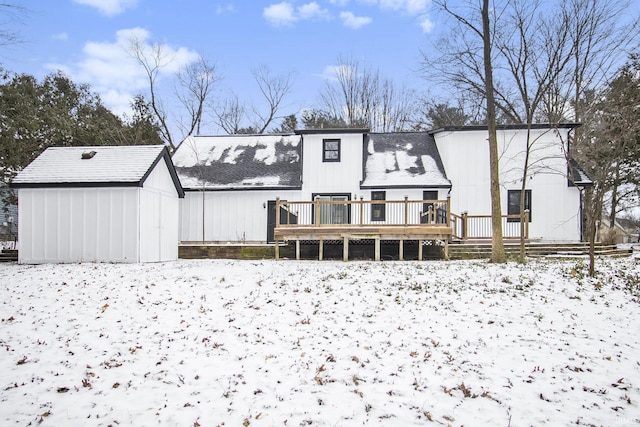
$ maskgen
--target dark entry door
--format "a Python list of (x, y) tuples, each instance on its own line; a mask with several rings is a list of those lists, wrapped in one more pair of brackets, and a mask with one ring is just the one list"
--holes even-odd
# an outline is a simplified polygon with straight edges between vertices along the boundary
[[(434, 203), (423, 203), (423, 213), (421, 219), (421, 223), (429, 223), (433, 220), (429, 216), (429, 211), (434, 209)], [(423, 200), (429, 201), (433, 201), (438, 200), (438, 191), (429, 190), (425, 190), (423, 193)]]
[[(274, 243), (275, 241), (274, 232), (276, 224), (276, 200), (269, 200), (267, 206), (267, 243)], [(297, 216), (281, 206), (280, 209), (280, 224), (297, 224)], [(281, 203), (287, 201), (285, 200), (281, 200)]]
[(268, 200), (267, 219), (267, 243), (275, 243), (274, 235), (274, 231), (276, 223), (276, 200)]

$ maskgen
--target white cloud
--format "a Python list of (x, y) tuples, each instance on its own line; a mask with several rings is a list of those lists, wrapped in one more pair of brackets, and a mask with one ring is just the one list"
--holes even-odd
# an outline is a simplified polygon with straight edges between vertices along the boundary
[(434, 26), (434, 23), (428, 18), (424, 18), (420, 23), (421, 26), (423, 30), (423, 32), (428, 33), (429, 33), (433, 30)]
[(85, 5), (97, 8), (99, 11), (108, 16), (113, 16), (123, 12), (127, 9), (135, 6), (138, 0), (72, 0), (76, 3)]
[(329, 13), (327, 9), (322, 9), (316, 2), (312, 2), (298, 7), (298, 16), (302, 19), (325, 18), (329, 18)]
[(359, 0), (360, 3), (371, 5), (378, 5), (382, 9), (386, 9), (394, 11), (402, 11), (412, 15), (416, 15), (427, 12), (431, 0)]
[(232, 4), (228, 4), (224, 5), (218, 5), (216, 8), (216, 14), (221, 15), (219, 14), (230, 13), (235, 12), (235, 6)]
[(365, 25), (366, 25), (372, 22), (372, 19), (369, 17), (360, 17), (356, 16), (351, 12), (341, 12), (340, 17), (346, 27), (354, 29), (358, 29)]
[(283, 3), (274, 4), (264, 8), (263, 13), (264, 18), (274, 26), (285, 26), (293, 24), (297, 19), (294, 15), (294, 8), (291, 3), (285, 2), (281, 2)]
[(68, 33), (64, 32), (60, 32), (62, 33), (57, 33), (52, 35), (51, 37), (53, 40), (57, 40), (64, 41), (68, 40)]
[(352, 67), (348, 65), (330, 65), (325, 67), (322, 74), (320, 76), (322, 79), (332, 81), (337, 81), (339, 76), (342, 78), (348, 78), (352, 76), (356, 73), (356, 70)]
[(291, 2), (284, 2), (273, 4), (263, 9), (263, 17), (271, 24), (276, 27), (289, 26), (301, 20), (320, 19), (329, 19), (330, 17), (329, 11), (320, 7), (317, 2), (312, 2), (296, 7)]
[(349, 2), (349, 0), (329, 0), (329, 3), (337, 6), (342, 7), (346, 6)]
[[(61, 69), (76, 81), (89, 84), (93, 90), (100, 94), (106, 106), (110, 108), (117, 114), (130, 111), (130, 102), (135, 94), (148, 91), (148, 81), (146, 73), (133, 57), (127, 52), (132, 38), (142, 42), (142, 50), (151, 56), (153, 47), (149, 40), (151, 35), (145, 28), (136, 28), (119, 30), (116, 34), (116, 40), (112, 42), (87, 42), (83, 49), (84, 59), (77, 63), (68, 65), (62, 64), (48, 64), (49, 69)], [(199, 55), (195, 52), (183, 47), (175, 48), (167, 44), (161, 44), (160, 48), (164, 55), (166, 65), (159, 72), (159, 81), (168, 76), (172, 76), (178, 69), (198, 59)]]

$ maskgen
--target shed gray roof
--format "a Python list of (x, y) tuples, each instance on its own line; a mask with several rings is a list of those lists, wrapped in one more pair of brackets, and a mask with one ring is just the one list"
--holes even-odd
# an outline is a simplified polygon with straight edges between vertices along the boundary
[(364, 176), (361, 188), (388, 188), (427, 187), (450, 188), (452, 183), (447, 179), (443, 164), (433, 136), (422, 132), (409, 132), (405, 133), (375, 133), (369, 134), (366, 144)]
[(166, 162), (179, 196), (183, 197), (184, 193), (176, 174), (168, 151), (164, 145), (140, 145), (136, 146), (95, 146), (73, 147), (52, 147), (48, 148), (14, 178), (10, 186), (16, 188), (58, 187), (79, 186), (89, 187), (102, 186), (141, 186), (158, 162), (162, 159)]
[(227, 135), (225, 136), (203, 136), (189, 137), (182, 142), (174, 154), (173, 160), (182, 184), (187, 189), (292, 189), (301, 188), (301, 180), (302, 170), (300, 148), (301, 135)]

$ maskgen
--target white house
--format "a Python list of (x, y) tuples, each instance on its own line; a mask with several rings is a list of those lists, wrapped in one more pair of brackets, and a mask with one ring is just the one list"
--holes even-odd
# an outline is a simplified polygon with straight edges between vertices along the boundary
[[(581, 189), (593, 184), (573, 159), (567, 162), (571, 132), (578, 126), (574, 124), (561, 124), (553, 127), (546, 125), (533, 125), (528, 136), (526, 125), (514, 125), (500, 126), (498, 132), (499, 158), (502, 210), (503, 214), (520, 214), (519, 205), (526, 151), (529, 143), (529, 155), (524, 207), (529, 210), (529, 239), (552, 241), (580, 241), (583, 221)], [(486, 126), (444, 127), (432, 132), (443, 160), (448, 178), (452, 181), (451, 208), (454, 213), (466, 212), (470, 215), (479, 215), (491, 213), (488, 136)], [(502, 224), (506, 232), (516, 233), (520, 221), (512, 218)]]
[(178, 256), (178, 234), (179, 200), (184, 194), (167, 149), (163, 145), (139, 146), (54, 147), (46, 150), (15, 177), (11, 185), (18, 190), (20, 263), (79, 262), (149, 262), (175, 260)]
[[(488, 136), (486, 126), (441, 128), (431, 132), (371, 133), (366, 129), (335, 129), (303, 130), (287, 135), (237, 135), (188, 137), (178, 148), (172, 158), (186, 194), (180, 205), (180, 240), (185, 242), (273, 242), (277, 218), (281, 224), (297, 225), (308, 224), (346, 224), (380, 230), (389, 225), (452, 224), (452, 237), (461, 236), (464, 227), (464, 238), (488, 237), (485, 229), (490, 214)], [(527, 141), (530, 155), (526, 194), (526, 207), (529, 211), (528, 239), (577, 241), (581, 239), (581, 188), (592, 184), (575, 163), (566, 159), (573, 123), (558, 126), (533, 125), (529, 139), (526, 126), (512, 125), (499, 127), (502, 210), (505, 215), (504, 226), (507, 233), (519, 233), (519, 200)], [(275, 209), (277, 199), (287, 201), (278, 216)], [(310, 203), (316, 199), (322, 203), (317, 209)], [(304, 234), (316, 238), (318, 233)], [(405, 237), (395, 233), (400, 241)]]

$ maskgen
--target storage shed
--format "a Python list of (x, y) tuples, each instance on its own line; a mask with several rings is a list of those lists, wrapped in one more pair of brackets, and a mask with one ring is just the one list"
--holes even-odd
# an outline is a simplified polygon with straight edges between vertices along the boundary
[(20, 220), (18, 232), (19, 246), (19, 262), (28, 264), (78, 262), (152, 262), (176, 260), (178, 256), (179, 200), (184, 194), (167, 148), (163, 145), (133, 146), (53, 147), (46, 150), (15, 177), (11, 187), (18, 189), (18, 205)]

